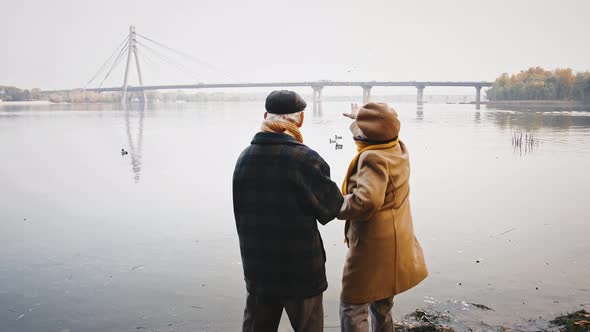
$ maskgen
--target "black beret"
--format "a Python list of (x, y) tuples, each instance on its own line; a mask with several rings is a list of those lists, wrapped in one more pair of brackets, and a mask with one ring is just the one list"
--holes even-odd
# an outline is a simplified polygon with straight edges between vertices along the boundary
[(275, 90), (268, 95), (266, 99), (265, 106), (267, 112), (275, 114), (289, 114), (299, 112), (304, 110), (307, 105), (303, 98), (300, 95), (293, 91), (285, 90)]

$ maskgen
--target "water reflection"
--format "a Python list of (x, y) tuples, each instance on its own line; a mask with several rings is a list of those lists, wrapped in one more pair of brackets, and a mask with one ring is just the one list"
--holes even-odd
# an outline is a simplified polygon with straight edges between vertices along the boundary
[(423, 107), (422, 105), (418, 105), (417, 107), (416, 118), (418, 120), (423, 120), (424, 118)]
[(320, 101), (314, 101), (313, 104), (313, 117), (316, 118), (320, 118), (323, 116), (322, 107), (322, 102)]
[[(128, 141), (132, 170), (135, 183), (138, 183), (140, 179), (143, 138), (143, 123), (147, 104), (143, 103), (139, 105), (133, 105), (124, 106), (126, 132)], [(136, 139), (133, 138), (131, 126), (131, 118), (136, 116), (138, 123), (138, 129)]]
[[(173, 103), (149, 104), (147, 109), (121, 110), (118, 105), (52, 105), (36, 108), (21, 105), (18, 112), (0, 114), (0, 141), (18, 144), (0, 144), (0, 196), (4, 197), (0, 210), (0, 241), (3, 253), (0, 257), (0, 309), (0, 331), (135, 331), (142, 326), (147, 330), (162, 330), (177, 320), (185, 325), (173, 329), (238, 331), (243, 314), (244, 286), (231, 205), (231, 174), (237, 157), (259, 126), (263, 102), (249, 103)], [(587, 211), (590, 130), (590, 113), (576, 112), (544, 113), (485, 110), (475, 112), (472, 105), (425, 104), (426, 110), (417, 109), (415, 104), (391, 102), (403, 119), (424, 118), (402, 123), (412, 158), (415, 225), (433, 272), (426, 282), (401, 297), (393, 314), (400, 316), (433, 301), (454, 314), (477, 314), (477, 309), (467, 311), (461, 300), (484, 304), (496, 310), (486, 312), (485, 322), (489, 324), (548, 315), (557, 311), (568, 311), (588, 302), (588, 278), (590, 274)], [(339, 182), (355, 152), (347, 128), (350, 122), (341, 116), (351, 102), (323, 102), (323, 119), (304, 125), (306, 144), (317, 148), (330, 166), (334, 181)], [(321, 228), (327, 259), (326, 271), (331, 286), (325, 293), (326, 326), (338, 325), (339, 285), (346, 251), (342, 244), (342, 224), (335, 221)], [(510, 139), (514, 130), (533, 133), (541, 141), (531, 157), (513, 158)], [(121, 161), (126, 175), (129, 160), (133, 176), (138, 182), (144, 165), (143, 148), (148, 155), (150, 174), (168, 174), (144, 179), (141, 186), (120, 180)], [(231, 143), (220, 153), (219, 147), (202, 139), (219, 134), (218, 123), (223, 123), (232, 134)], [(203, 163), (199, 155), (214, 155), (220, 158), (216, 163)], [(94, 189), (87, 195), (81, 195), (80, 180)], [(484, 318), (467, 316), (477, 329)], [(159, 120), (143, 127), (144, 116)], [(329, 144), (328, 138), (343, 143), (343, 150), (336, 150), (336, 142)], [(121, 147), (130, 152), (124, 157), (117, 154)], [(162, 163), (149, 157), (162, 153)], [(459, 303), (446, 304), (446, 299), (457, 299)], [(144, 129), (149, 145), (143, 146)], [(214, 309), (224, 307), (223, 315)]]
[(477, 125), (478, 124), (481, 122), (481, 113), (478, 109), (475, 113), (474, 117), (474, 121)]
[(544, 111), (503, 111), (495, 110), (492, 112), (486, 112), (486, 118), (500, 128), (504, 129), (511, 128), (516, 128), (528, 131), (538, 130), (544, 128), (548, 128), (566, 130), (573, 128), (590, 128), (590, 112), (576, 111), (542, 112)]

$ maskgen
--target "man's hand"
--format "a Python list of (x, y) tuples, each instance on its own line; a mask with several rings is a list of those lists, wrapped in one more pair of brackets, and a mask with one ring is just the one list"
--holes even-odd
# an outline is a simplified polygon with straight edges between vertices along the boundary
[(356, 119), (356, 117), (360, 108), (360, 106), (359, 105), (355, 103), (351, 103), (351, 112), (349, 113), (343, 113), (343, 116), (347, 117), (351, 119)]

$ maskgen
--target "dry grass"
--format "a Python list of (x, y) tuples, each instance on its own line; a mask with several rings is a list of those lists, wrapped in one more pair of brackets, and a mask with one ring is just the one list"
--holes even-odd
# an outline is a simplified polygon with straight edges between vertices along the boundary
[(539, 146), (539, 140), (535, 137), (533, 133), (526, 132), (524, 133), (520, 130), (518, 131), (514, 130), (512, 137), (512, 145), (515, 152), (519, 152), (522, 156), (522, 153), (529, 154), (533, 152), (533, 150)]
[(571, 332), (586, 332), (590, 331), (590, 314), (584, 310), (581, 310), (576, 312), (568, 314), (563, 315), (556, 318), (550, 322), (554, 326), (558, 326), (560, 331)]

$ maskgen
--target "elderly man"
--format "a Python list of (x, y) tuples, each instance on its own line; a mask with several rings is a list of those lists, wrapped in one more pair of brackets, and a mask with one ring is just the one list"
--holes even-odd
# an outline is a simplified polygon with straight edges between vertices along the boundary
[(255, 332), (276, 331), (284, 308), (295, 331), (323, 331), (323, 313), (322, 294), (327, 288), (325, 269), (326, 256), (317, 223), (326, 224), (337, 216), (344, 201), (338, 187), (330, 178), (330, 168), (318, 153), (303, 144), (303, 137), (299, 130), (304, 120), (305, 101), (295, 92), (283, 90), (272, 92), (266, 99), (264, 118), (260, 132), (255, 135), (250, 146), (243, 151), (237, 162), (233, 177), (233, 201), (236, 226), (239, 237), (246, 287), (248, 292), (242, 331)]

